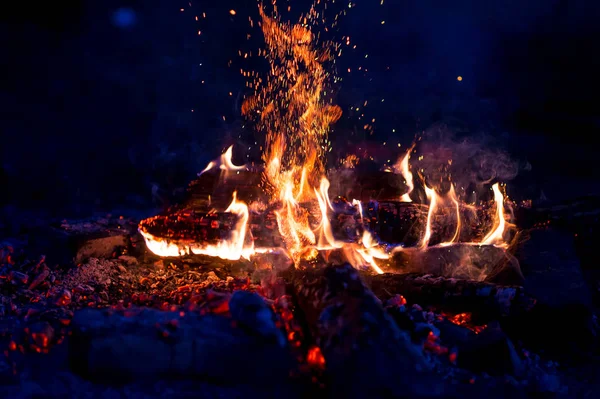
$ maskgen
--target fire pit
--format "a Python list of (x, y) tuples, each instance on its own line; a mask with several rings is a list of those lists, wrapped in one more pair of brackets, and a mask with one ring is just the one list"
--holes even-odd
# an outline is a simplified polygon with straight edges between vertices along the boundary
[(283, 22), (259, 7), (265, 46), (259, 53), (270, 63), (267, 76), (243, 71), (254, 91), (240, 107), (250, 127), (265, 135), (262, 163), (236, 164), (232, 146), (207, 166), (189, 186), (186, 201), (142, 221), (116, 216), (63, 222), (42, 232), (71, 252), (75, 267), (54, 266), (52, 259), (34, 258), (22, 242), (5, 242), (0, 251), (1, 337), (0, 379), (7, 384), (0, 392), (7, 397), (25, 388), (31, 396), (76, 396), (84, 392), (133, 392), (149, 396), (188, 395), (230, 397), (307, 397), (311, 395), (337, 397), (471, 397), (540, 394), (574, 396), (589, 395), (584, 372), (597, 371), (597, 322), (585, 278), (574, 251), (546, 257), (558, 245), (568, 248), (574, 229), (581, 230), (581, 220), (560, 208), (536, 208), (529, 202), (517, 203), (506, 196), (506, 183), (492, 176), (474, 190), (453, 180), (452, 153), (433, 174), (420, 165), (426, 138), (421, 137), (377, 170), (363, 167), (365, 157), (354, 154), (328, 167), (326, 159), (331, 147), (327, 134), (343, 113), (329, 95), (334, 77), (328, 68), (341, 49), (337, 44), (319, 41), (316, 26), (320, 14), (313, 7), (297, 25)]

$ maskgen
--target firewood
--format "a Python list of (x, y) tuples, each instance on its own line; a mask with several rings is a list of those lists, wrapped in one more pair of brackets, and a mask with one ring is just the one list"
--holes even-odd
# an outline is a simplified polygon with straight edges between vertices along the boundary
[(369, 277), (367, 281), (373, 292), (380, 299), (385, 300), (397, 294), (404, 296), (409, 303), (418, 304), (422, 306), (433, 306), (442, 311), (453, 313), (472, 312), (474, 318), (484, 323), (489, 320), (504, 316), (512, 316), (526, 312), (532, 309), (536, 303), (535, 299), (526, 294), (521, 286), (502, 286), (490, 283), (456, 279), (417, 273), (395, 274), (388, 273)]
[(330, 377), (333, 397), (391, 397), (400, 395), (413, 397), (438, 392), (442, 387), (441, 382), (429, 372), (430, 365), (424, 356), (421, 348), (412, 343), (407, 333), (400, 330), (393, 320), (385, 311), (379, 301), (365, 285), (356, 270), (346, 263), (340, 266), (330, 266), (307, 270), (296, 271), (292, 279), (299, 306), (305, 316), (307, 323), (323, 354)]
[(434, 246), (423, 249), (417, 248), (405, 248), (396, 252), (385, 263), (385, 270), (398, 273), (412, 273), (431, 274), (451, 278), (456, 278), (466, 280), (483, 281), (506, 285), (522, 285), (523, 279), (518, 262), (509, 250), (491, 245), (475, 245), (463, 243), (458, 243), (453, 245), (443, 246)]

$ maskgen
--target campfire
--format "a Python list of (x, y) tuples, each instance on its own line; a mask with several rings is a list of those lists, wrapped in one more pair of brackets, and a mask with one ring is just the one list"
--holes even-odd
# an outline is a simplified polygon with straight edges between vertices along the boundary
[[(261, 4), (259, 11), (265, 46), (258, 54), (269, 62), (267, 75), (241, 70), (253, 92), (240, 107), (248, 126), (265, 136), (260, 161), (237, 162), (233, 145), (205, 167), (188, 187), (186, 201), (142, 221), (112, 215), (88, 220), (64, 221), (52, 227), (53, 243), (73, 249), (75, 268), (51, 267), (44, 257), (33, 260), (18, 245), (4, 244), (0, 253), (2, 301), (0, 305), (4, 358), (0, 363), (0, 377), (13, 382), (32, 371), (42, 355), (51, 360), (72, 381), (43, 389), (59, 397), (76, 384), (81, 392), (95, 390), (99, 384), (120, 384), (118, 389), (142, 391), (140, 386), (152, 382), (159, 397), (174, 392), (191, 392), (196, 395), (300, 397), (326, 395), (333, 397), (482, 397), (510, 393), (580, 394), (586, 389), (576, 387), (574, 374), (559, 368), (559, 362), (594, 358), (597, 348), (597, 320), (586, 304), (575, 301), (555, 302), (556, 296), (582, 290), (580, 274), (557, 290), (536, 291), (559, 266), (553, 262), (538, 274), (531, 253), (551, 253), (551, 241), (535, 236), (550, 231), (550, 220), (561, 219), (570, 227), (575, 224), (558, 209), (533, 209), (531, 201), (518, 203), (507, 197), (507, 183), (494, 174), (469, 187), (453, 168), (460, 160), (447, 151), (445, 159), (429, 151), (427, 136), (399, 146), (396, 155), (374, 169), (370, 152), (350, 153), (332, 161), (329, 133), (343, 113), (331, 95), (335, 80), (333, 64), (342, 46), (319, 39), (318, 23), (322, 17), (315, 6), (295, 24), (283, 22), (276, 11), (271, 16)], [(570, 332), (558, 332), (564, 322)]]
[[(246, 99), (242, 107), (244, 115), (266, 136), (261, 165), (235, 165), (232, 160), (233, 148), (229, 147), (219, 158), (209, 163), (189, 189), (191, 200), (168, 213), (142, 221), (139, 227), (148, 247), (155, 255), (170, 257), (191, 254), (217, 257), (228, 260), (251, 259), (261, 254), (276, 253), (287, 259), (271, 261), (286, 264), (290, 260), (296, 267), (304, 261), (320, 257), (327, 261), (331, 258), (359, 269), (368, 268), (378, 274), (418, 269), (424, 253), (460, 253), (450, 264), (440, 265), (444, 275), (482, 281), (493, 277), (510, 265), (504, 260), (511, 257), (506, 250), (515, 234), (504, 208), (510, 206), (502, 191), (505, 186), (497, 182), (486, 187), (493, 192), (492, 207), (464, 203), (451, 179), (436, 181), (419, 172), (414, 177), (410, 160), (416, 150), (416, 142), (391, 165), (381, 165), (381, 173), (362, 178), (381, 182), (374, 195), (356, 184), (360, 165), (355, 162), (341, 168), (327, 169), (325, 162), (330, 128), (342, 115), (342, 110), (324, 95), (330, 90), (332, 76), (325, 67), (339, 50), (334, 43), (318, 44), (314, 33), (307, 26), (286, 24), (266, 15), (260, 7), (261, 25), (266, 45), (262, 55), (269, 61), (270, 71), (266, 77), (256, 77), (248, 86), (256, 88), (254, 94)], [(407, 236), (385, 233), (388, 223), (408, 232)], [(388, 213), (408, 215), (404, 220), (387, 220)], [(415, 195), (415, 184), (424, 190), (425, 199)], [(483, 254), (490, 257), (480, 262), (469, 259)], [(306, 18), (313, 21), (318, 16), (313, 8)], [(349, 182), (334, 178), (344, 174)], [(381, 236), (388, 236), (390, 242), (384, 242)], [(410, 242), (411, 234), (418, 242)]]

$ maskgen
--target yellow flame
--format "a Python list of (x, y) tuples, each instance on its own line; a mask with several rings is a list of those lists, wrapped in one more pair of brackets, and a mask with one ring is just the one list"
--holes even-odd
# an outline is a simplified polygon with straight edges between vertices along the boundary
[(504, 245), (503, 236), (506, 225), (504, 214), (504, 198), (502, 193), (499, 188), (499, 184), (495, 183), (492, 187), (494, 194), (494, 199), (496, 206), (496, 211), (494, 219), (494, 223), (492, 228), (490, 232), (485, 236), (481, 242), (481, 244), (488, 245)]
[(389, 255), (379, 248), (377, 243), (366, 229), (363, 234), (362, 241), (363, 248), (355, 249), (362, 257), (365, 262), (372, 267), (375, 272), (379, 274), (383, 274), (382, 270), (376, 263), (375, 259), (388, 259)]
[(328, 215), (328, 207), (333, 210), (328, 196), (329, 182), (326, 178), (322, 178), (319, 190), (314, 190), (319, 206), (321, 213), (321, 222), (318, 228), (319, 232), (319, 239), (317, 243), (317, 249), (333, 249), (342, 247), (344, 243), (337, 242), (334, 237)]
[(413, 144), (406, 153), (405, 156), (394, 165), (394, 171), (401, 174), (404, 177), (408, 192), (402, 195), (400, 199), (401, 202), (412, 202), (410, 195), (414, 189), (413, 176), (410, 170), (409, 165), (410, 155), (415, 145)]
[[(326, 140), (330, 125), (341, 117), (341, 108), (327, 103), (324, 97), (330, 75), (322, 64), (333, 59), (331, 50), (324, 46), (317, 46), (316, 37), (311, 31), (307, 20), (313, 21), (319, 17), (314, 7), (308, 14), (303, 16), (299, 24), (283, 23), (274, 17), (267, 16), (261, 4), (259, 11), (262, 21), (261, 26), (266, 46), (263, 52), (270, 65), (269, 76), (254, 81), (255, 94), (242, 103), (242, 113), (249, 118), (255, 119), (258, 129), (265, 132), (266, 140), (263, 156), (266, 166), (264, 174), (272, 199), (281, 203), (281, 208), (276, 211), (276, 217), (283, 240), (293, 259), (299, 256), (306, 247), (315, 245), (331, 247), (340, 246), (335, 243), (327, 215), (327, 208), (333, 209), (327, 193), (329, 182), (324, 178), (325, 166)], [(301, 207), (299, 203), (312, 202), (316, 199), (321, 210), (321, 219), (318, 242), (309, 224), (308, 211)], [(320, 179), (320, 189), (315, 188)]]
[(275, 212), (279, 230), (282, 237), (292, 259), (296, 259), (306, 246), (312, 245), (316, 242), (314, 233), (310, 227), (308, 219), (308, 211), (301, 207), (296, 200), (293, 192), (294, 184), (292, 179), (288, 178), (285, 182), (282, 183), (281, 192), (282, 207)]
[(219, 159), (210, 162), (205, 169), (197, 174), (199, 176), (212, 169), (218, 166), (221, 170), (226, 171), (237, 171), (246, 169), (246, 165), (240, 165), (240, 166), (233, 164), (232, 159), (232, 153), (233, 145), (231, 145), (220, 157)]
[(429, 206), (426, 226), (425, 233), (420, 244), (421, 249), (427, 247), (432, 234), (432, 223), (433, 215), (436, 210), (437, 206), (437, 195), (434, 189), (428, 188), (430, 187), (424, 186), (427, 197), (430, 201)]
[(232, 153), (233, 145), (231, 145), (221, 156), (220, 170), (233, 171), (242, 170), (246, 168), (246, 167), (247, 166), (243, 165), (238, 166), (233, 164), (232, 159)]
[(448, 195), (450, 199), (453, 203), (455, 207), (456, 215), (456, 224), (457, 222), (455, 233), (451, 240), (440, 244), (442, 246), (446, 246), (450, 245), (459, 241), (460, 235), (461, 225), (460, 204), (455, 192), (454, 185), (451, 183), (450, 188)]
[(359, 211), (361, 223), (361, 225), (364, 223), (363, 218), (363, 211), (361, 202), (359, 200), (353, 199), (352, 201), (352, 205), (357, 206)]

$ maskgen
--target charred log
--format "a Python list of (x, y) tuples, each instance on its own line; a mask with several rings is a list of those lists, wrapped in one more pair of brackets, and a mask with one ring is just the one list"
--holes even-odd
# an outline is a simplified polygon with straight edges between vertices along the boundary
[(398, 199), (409, 190), (402, 176), (397, 174), (375, 170), (347, 169), (341, 169), (330, 172), (331, 188), (332, 195), (339, 195), (347, 198), (360, 200), (365, 203), (372, 200), (381, 201), (393, 201)]
[(184, 208), (207, 211), (212, 208), (219, 210), (225, 210), (232, 199), (233, 191), (237, 192), (237, 198), (242, 201), (249, 203), (264, 200), (265, 196), (262, 189), (262, 172), (245, 170), (235, 171), (223, 171), (216, 169), (202, 174), (189, 184), (187, 197), (183, 204)]
[(401, 395), (416, 396), (434, 393), (441, 388), (441, 382), (427, 372), (430, 366), (423, 354), (421, 348), (411, 342), (410, 338), (405, 332), (401, 331), (382, 307), (379, 301), (364, 284), (356, 270), (347, 264), (340, 266), (328, 266), (317, 270), (297, 271), (293, 278), (293, 284), (299, 306), (305, 315), (308, 324), (325, 358), (326, 366), (331, 378), (332, 394), (336, 397), (387, 397)]
[(498, 319), (504, 316), (512, 316), (530, 311), (536, 305), (536, 300), (525, 293), (521, 286), (502, 286), (491, 283), (432, 276), (414, 273), (402, 274), (393, 274), (387, 273), (370, 277), (368, 282), (373, 292), (378, 298), (385, 300), (397, 294), (404, 296), (409, 303), (416, 303), (422, 306), (432, 306), (442, 311), (453, 313), (473, 312), (473, 320), (483, 324), (490, 320)]

